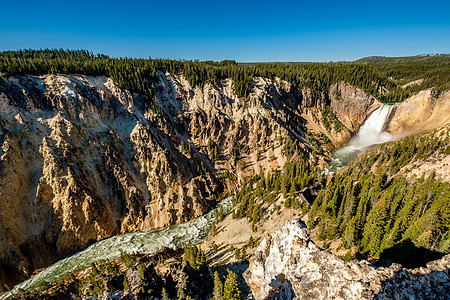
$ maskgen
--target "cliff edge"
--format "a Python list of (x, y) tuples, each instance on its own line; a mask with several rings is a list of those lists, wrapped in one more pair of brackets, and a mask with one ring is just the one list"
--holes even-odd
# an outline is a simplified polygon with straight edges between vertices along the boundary
[(450, 292), (450, 255), (445, 256), (439, 260), (428, 263), (425, 268), (409, 269), (402, 268), (396, 263), (387, 268), (381, 267), (377, 268), (365, 261), (355, 262), (346, 262), (342, 259), (316, 246), (309, 238), (309, 231), (301, 221), (293, 220), (288, 222), (277, 231), (263, 239), (251, 258), (249, 267), (244, 274), (244, 278), (251, 289), (255, 300), (268, 299), (412, 299), (446, 299)]

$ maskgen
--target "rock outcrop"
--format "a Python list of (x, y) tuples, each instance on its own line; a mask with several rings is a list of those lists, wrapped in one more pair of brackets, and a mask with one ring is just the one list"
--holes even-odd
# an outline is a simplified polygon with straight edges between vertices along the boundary
[[(111, 235), (138, 230), (144, 231), (187, 221), (205, 213), (216, 201), (231, 193), (240, 179), (252, 173), (264, 172), (282, 166), (287, 160), (285, 145), (288, 139), (294, 140), (306, 157), (319, 164), (325, 164), (325, 157), (334, 148), (320, 138), (320, 134), (335, 135), (323, 126), (320, 111), (328, 101), (325, 96), (316, 99), (307, 89), (299, 89), (284, 81), (254, 78), (252, 94), (246, 99), (241, 99), (234, 94), (232, 81), (228, 79), (215, 86), (207, 84), (203, 87), (191, 87), (183, 76), (158, 72), (159, 83), (155, 86), (156, 98), (151, 100), (118, 87), (110, 78), (73, 75), (19, 76), (0, 79), (0, 282), (10, 284), (29, 276), (33, 270), (47, 266), (56, 260)], [(346, 112), (342, 109), (337, 111), (339, 119), (353, 119), (353, 111)], [(306, 114), (313, 117), (317, 130), (309, 130), (308, 122), (302, 117)], [(366, 119), (361, 116), (351, 125), (356, 128)], [(357, 93), (358, 101), (367, 101), (371, 101)]]
[(326, 112), (322, 106), (312, 107), (302, 111), (302, 117), (307, 121), (306, 126), (313, 131), (317, 133), (326, 135), (336, 148), (349, 141), (351, 137), (357, 133), (360, 127), (373, 111), (379, 107), (380, 103), (373, 97), (366, 94), (363, 90), (341, 82), (342, 83), (331, 85), (328, 100), (332, 111), (335, 116), (335, 120), (328, 120), (328, 123), (332, 122), (335, 128), (337, 122), (343, 124), (339, 130), (330, 130), (331, 125), (326, 125), (324, 119), (330, 118), (325, 116)]
[(445, 256), (441, 259), (427, 264), (427, 268), (420, 268), (411, 270), (402, 268), (399, 264), (394, 264), (387, 268), (377, 268), (365, 261), (355, 262), (346, 262), (340, 258), (317, 247), (309, 238), (309, 231), (301, 221), (294, 220), (289, 222), (274, 233), (263, 240), (251, 257), (249, 267), (244, 274), (244, 278), (251, 289), (255, 300), (266, 299), (413, 299), (446, 299), (450, 292), (450, 255)]
[(371, 113), (379, 107), (380, 103), (360, 89), (344, 83), (334, 84), (330, 89), (331, 107), (336, 114), (340, 122), (353, 133), (357, 133), (360, 127)]
[(450, 95), (450, 91), (445, 92), (437, 97), (434, 97), (431, 89), (424, 91), (422, 91), (400, 103), (396, 103), (387, 126), (386, 130), (392, 134), (401, 134), (418, 132), (426, 130), (438, 128), (447, 124), (450, 123)]

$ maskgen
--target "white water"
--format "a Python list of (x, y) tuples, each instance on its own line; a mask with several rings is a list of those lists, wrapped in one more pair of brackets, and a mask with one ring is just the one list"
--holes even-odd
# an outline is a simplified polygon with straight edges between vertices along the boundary
[(387, 142), (393, 139), (392, 135), (386, 132), (383, 132), (384, 126), (388, 119), (393, 106), (388, 104), (381, 104), (379, 108), (373, 112), (361, 127), (357, 135), (352, 138), (347, 146), (340, 147), (333, 153), (329, 168), (325, 169), (324, 174), (331, 174), (343, 168), (359, 154), (364, 152), (371, 145)]
[(0, 299), (6, 299), (12, 296), (21, 290), (28, 291), (35, 290), (41, 283), (48, 282), (55, 282), (62, 279), (69, 274), (78, 272), (87, 268), (96, 262), (118, 258), (123, 252), (128, 253), (152, 254), (165, 247), (175, 249), (181, 248), (186, 244), (196, 245), (203, 241), (206, 237), (215, 219), (215, 211), (222, 207), (224, 215), (232, 211), (232, 195), (219, 203), (221, 204), (203, 216), (186, 223), (143, 233), (141, 232), (128, 233), (108, 238), (98, 242), (75, 254), (59, 261), (50, 266), (33, 277), (17, 285), (8, 293), (0, 297)]

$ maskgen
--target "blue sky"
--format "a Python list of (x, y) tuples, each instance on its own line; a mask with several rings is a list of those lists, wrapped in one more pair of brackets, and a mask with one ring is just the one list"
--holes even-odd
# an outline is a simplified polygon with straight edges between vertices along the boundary
[(11, 50), (27, 48), (57, 48), (86, 49), (114, 56), (212, 60), (234, 59), (238, 61), (329, 61), (352, 60), (371, 55), (402, 56), (430, 53), (450, 53), (450, 1), (321, 1), (233, 1), (192, 0), (188, 1), (116, 1), (54, 0), (24, 1), (2, 1), (2, 16), (0, 20), (0, 50)]

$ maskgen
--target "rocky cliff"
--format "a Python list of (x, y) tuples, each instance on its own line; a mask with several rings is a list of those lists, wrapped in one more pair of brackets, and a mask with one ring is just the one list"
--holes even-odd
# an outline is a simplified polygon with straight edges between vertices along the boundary
[[(159, 72), (155, 99), (151, 101), (141, 95), (118, 88), (110, 78), (73, 75), (20, 76), (0, 78), (0, 280), (9, 284), (26, 277), (34, 270), (48, 265), (55, 260), (85, 247), (93, 242), (115, 234), (139, 230), (144, 231), (186, 221), (203, 214), (218, 200), (231, 193), (240, 179), (249, 174), (278, 168), (286, 162), (288, 152), (284, 147), (288, 139), (296, 141), (294, 151), (301, 151), (314, 162), (324, 165), (326, 157), (333, 148), (320, 135), (335, 136), (336, 130), (323, 124), (322, 110), (330, 100), (325, 97), (315, 97), (306, 89), (297, 89), (285, 81), (254, 78), (252, 94), (246, 99), (239, 99), (233, 92), (232, 80), (224, 80), (217, 86), (191, 87), (182, 76)], [(346, 85), (341, 101), (364, 101), (359, 111), (346, 111), (345, 104), (335, 105), (337, 117), (350, 129), (333, 142), (342, 142), (359, 127), (370, 112), (363, 110), (374, 102), (359, 91), (355, 99)]]
[(441, 259), (427, 264), (425, 268), (411, 269), (403, 269), (400, 265), (394, 264), (386, 268), (376, 268), (365, 261), (355, 262), (346, 262), (340, 258), (317, 247), (309, 238), (309, 231), (301, 221), (293, 220), (282, 226), (279, 230), (263, 239), (261, 243), (251, 257), (249, 267), (244, 274), (244, 278), (251, 289), (256, 300), (263, 299), (446, 299), (450, 292), (450, 255), (445, 256)]
[(342, 83), (333, 85), (330, 89), (331, 103), (332, 108), (344, 126), (354, 133), (358, 132), (360, 127), (371, 113), (379, 107), (380, 103), (373, 97), (367, 94), (363, 91), (348, 84)]
[(403, 134), (423, 131), (440, 127), (450, 123), (450, 91), (445, 92), (438, 96), (433, 96), (432, 89), (422, 91), (400, 103), (396, 103), (392, 114), (385, 130), (393, 134)]
[(337, 147), (345, 143), (354, 135), (358, 132), (360, 127), (372, 112), (378, 108), (380, 104), (375, 98), (367, 94), (363, 91), (348, 84), (341, 82), (330, 87), (329, 95), (330, 99), (326, 99), (329, 104), (329, 108), (321, 106), (317, 107), (312, 107), (302, 111), (302, 116), (307, 122), (307, 127), (314, 132), (326, 135), (333, 145)]

